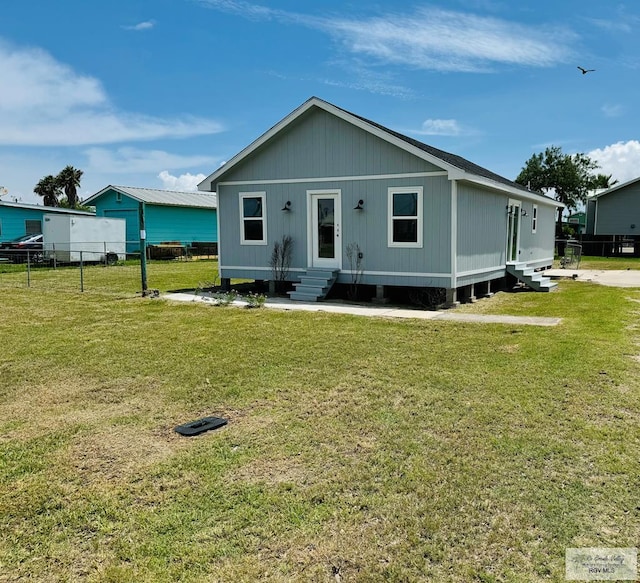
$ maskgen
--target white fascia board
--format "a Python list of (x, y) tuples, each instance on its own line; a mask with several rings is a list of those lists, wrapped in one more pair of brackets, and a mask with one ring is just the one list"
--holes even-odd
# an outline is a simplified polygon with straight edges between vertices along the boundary
[(626, 187), (636, 182), (640, 181), (640, 178), (635, 178), (622, 184), (616, 185), (599, 193), (593, 195), (591, 198), (595, 199), (599, 199), (601, 197)]
[(349, 123), (397, 147), (446, 171), (450, 180), (465, 180), (517, 195), (523, 198), (559, 207), (565, 206), (546, 197), (535, 193), (528, 193), (465, 171), (381, 129), (331, 104), (316, 97), (312, 97), (279, 122), (235, 156), (228, 162), (198, 184), (198, 190), (205, 191), (213, 191), (212, 184), (228, 171), (260, 147), (266, 142), (314, 106), (324, 110)]
[(139, 202), (143, 202), (142, 200), (135, 196), (117, 187), (112, 185), (108, 185), (108, 186), (102, 189), (102, 190), (83, 201), (82, 202), (83, 205), (89, 205), (93, 201), (98, 198), (109, 190), (113, 190), (133, 199)]
[(312, 97), (296, 109), (232, 158), (226, 163), (198, 184), (198, 190), (205, 191), (212, 191), (212, 183), (225, 173), (247, 157), (288, 125), (294, 121), (313, 106), (317, 105), (321, 106), (322, 101)]
[(536, 203), (559, 208), (565, 208), (564, 204), (544, 195), (529, 191), (518, 189), (505, 184), (490, 180), (490, 179), (467, 173), (461, 180), (466, 181), (493, 189), (501, 191), (517, 198), (531, 201)]
[(260, 147), (266, 142), (314, 106), (324, 110), (349, 123), (396, 146), (449, 172), (462, 172), (461, 170), (422, 150), (374, 126), (323, 100), (313, 97), (299, 107), (235, 156), (228, 162), (198, 184), (198, 190), (205, 191), (213, 190), (212, 183), (216, 181), (224, 174)]

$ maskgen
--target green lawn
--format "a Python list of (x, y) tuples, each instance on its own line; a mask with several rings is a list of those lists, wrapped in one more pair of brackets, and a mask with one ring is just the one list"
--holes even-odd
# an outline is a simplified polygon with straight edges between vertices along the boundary
[[(640, 291), (564, 280), (554, 294), (503, 293), (461, 309), (471, 312), (562, 316), (562, 325), (550, 328), (386, 319), (171, 303), (138, 297), (137, 278), (115, 268), (95, 268), (84, 294), (42, 272), (39, 285), (15, 287), (6, 279), (22, 275), (0, 273), (0, 343), (0, 581), (200, 582), (217, 581), (514, 581), (564, 581), (566, 547), (631, 547), (640, 541), (640, 382), (638, 374)], [(158, 267), (149, 286), (165, 289), (192, 287), (215, 278), (215, 263), (177, 262)], [(174, 426), (209, 414), (228, 417), (228, 426), (192, 439), (177, 436)]]
[(594, 269), (617, 270), (624, 270), (631, 269), (635, 270), (640, 269), (640, 259), (632, 257), (609, 257), (586, 256), (581, 259), (579, 267), (581, 269)]

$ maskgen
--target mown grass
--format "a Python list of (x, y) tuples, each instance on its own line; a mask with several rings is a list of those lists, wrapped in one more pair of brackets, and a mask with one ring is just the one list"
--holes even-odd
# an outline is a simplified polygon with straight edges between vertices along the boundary
[[(56, 269), (52, 269), (47, 266), (35, 266), (28, 270), (26, 265), (0, 264), (0, 289), (5, 288), (22, 289), (26, 288), (56, 290), (64, 292), (89, 292), (116, 295), (136, 293), (142, 291), (142, 275), (139, 261), (126, 261), (113, 266), (105, 266), (101, 264), (89, 264), (80, 269), (79, 265), (60, 266)], [(147, 261), (147, 289), (157, 289), (164, 291), (175, 289), (196, 289), (200, 284), (217, 282), (217, 260), (194, 260), (192, 261)]]
[[(639, 291), (564, 280), (557, 293), (502, 293), (462, 309), (479, 312), (561, 316), (562, 324), (554, 328), (385, 319), (175, 304), (138, 297), (123, 281), (101, 292), (69, 293), (42, 286), (18, 291), (0, 286), (2, 359), (0, 367), (0, 580), (75, 581), (563, 581), (565, 547), (634, 547), (640, 539), (639, 487), (640, 395), (637, 330)], [(174, 426), (207, 414), (229, 418), (226, 428), (191, 439), (178, 437)], [(200, 266), (178, 267), (163, 289), (189, 287), (188, 282), (204, 279)]]
[(632, 257), (607, 257), (585, 256), (581, 258), (579, 269), (594, 269), (617, 270), (635, 270), (640, 269), (640, 259)]
[[(574, 263), (567, 266), (568, 270), (580, 269), (581, 270), (636, 270), (640, 269), (640, 259), (632, 256), (626, 257), (611, 257), (589, 256), (582, 256), (579, 263)], [(562, 268), (560, 258), (555, 258), (553, 265), (554, 268)]]

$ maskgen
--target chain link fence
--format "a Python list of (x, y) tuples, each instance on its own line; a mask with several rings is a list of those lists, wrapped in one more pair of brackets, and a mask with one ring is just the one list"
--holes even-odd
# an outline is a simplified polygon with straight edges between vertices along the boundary
[(58, 249), (0, 249), (0, 289), (23, 289), (27, 288), (71, 292), (83, 292), (88, 291), (130, 295), (143, 292), (143, 279), (148, 290), (191, 289), (215, 283), (218, 277), (217, 266), (217, 246), (189, 246), (174, 244), (159, 243), (147, 246), (145, 258), (138, 252), (125, 253), (103, 252), (71, 245), (58, 245)]

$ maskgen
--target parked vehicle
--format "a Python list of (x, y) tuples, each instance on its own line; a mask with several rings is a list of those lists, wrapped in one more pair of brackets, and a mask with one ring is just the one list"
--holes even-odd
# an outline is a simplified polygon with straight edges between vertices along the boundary
[(6, 242), (0, 243), (0, 250), (4, 250), (0, 255), (3, 259), (11, 261), (14, 263), (22, 263), (26, 261), (28, 256), (31, 261), (38, 262), (43, 260), (43, 234), (28, 234)]

